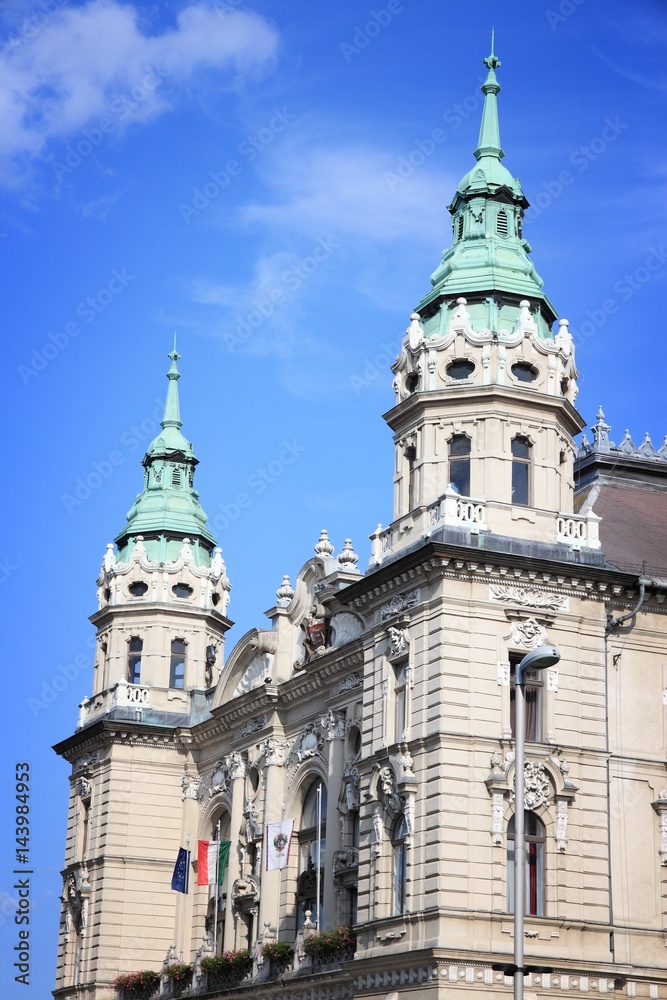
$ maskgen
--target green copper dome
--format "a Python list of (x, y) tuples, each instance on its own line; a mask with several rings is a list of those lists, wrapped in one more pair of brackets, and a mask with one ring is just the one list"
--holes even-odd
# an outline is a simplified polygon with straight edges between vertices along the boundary
[(195, 467), (198, 463), (190, 442), (182, 435), (178, 389), (179, 371), (176, 363), (180, 358), (175, 349), (169, 354), (171, 365), (167, 374), (168, 386), (161, 432), (150, 444), (142, 463), (145, 470), (144, 490), (137, 497), (127, 516), (127, 524), (116, 539), (119, 561), (125, 561), (129, 558), (135, 539), (141, 535), (149, 558), (161, 562), (176, 560), (185, 537), (189, 538), (196, 564), (209, 566), (215, 540), (205, 527), (207, 516), (199, 503), (198, 494), (193, 485)]
[(505, 155), (500, 140), (497, 96), (501, 89), (495, 72), (501, 64), (494, 52), (492, 39), (491, 53), (484, 61), (488, 73), (481, 89), (485, 95), (478, 143), (474, 153), (476, 163), (464, 176), (457, 187), (448, 211), (452, 214), (453, 244), (443, 254), (440, 264), (431, 276), (432, 289), (417, 307), (426, 337), (444, 334), (458, 297), (464, 295), (475, 328), (497, 330), (502, 326), (511, 329), (519, 314), (521, 300), (528, 299), (534, 311), (540, 336), (548, 338), (557, 314), (543, 291), (543, 282), (530, 259), (531, 247), (523, 237), (522, 229), (524, 212), (528, 205), (520, 183), (501, 162)]

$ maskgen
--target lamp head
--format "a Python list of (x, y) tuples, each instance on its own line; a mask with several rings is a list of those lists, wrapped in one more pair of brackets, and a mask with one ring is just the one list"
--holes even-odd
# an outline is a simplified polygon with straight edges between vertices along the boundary
[(560, 661), (560, 654), (556, 647), (552, 646), (542, 645), (528, 652), (516, 666), (516, 677), (517, 683), (523, 683), (525, 678), (526, 671), (530, 669), (535, 670), (542, 670), (552, 666)]

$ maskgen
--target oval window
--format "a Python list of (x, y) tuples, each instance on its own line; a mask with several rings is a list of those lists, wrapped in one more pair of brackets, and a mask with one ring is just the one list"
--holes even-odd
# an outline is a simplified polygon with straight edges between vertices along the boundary
[(141, 597), (145, 595), (148, 590), (148, 585), (144, 582), (138, 581), (131, 584), (128, 589), (130, 594), (135, 597)]
[(191, 587), (186, 584), (182, 583), (176, 583), (172, 588), (172, 592), (176, 597), (183, 598), (188, 598), (192, 595), (193, 591)]
[(537, 376), (536, 370), (529, 364), (521, 362), (519, 362), (512, 365), (511, 370), (514, 377), (518, 380), (524, 382), (531, 382), (535, 380)]
[(448, 367), (447, 372), (448, 377), (457, 380), (465, 379), (471, 376), (475, 369), (474, 363), (466, 359), (454, 360)]

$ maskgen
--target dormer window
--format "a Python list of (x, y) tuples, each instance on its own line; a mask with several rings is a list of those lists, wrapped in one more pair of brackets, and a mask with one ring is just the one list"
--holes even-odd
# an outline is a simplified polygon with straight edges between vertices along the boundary
[(497, 232), (499, 236), (506, 237), (509, 235), (509, 225), (507, 213), (503, 208), (498, 212), (497, 221)]

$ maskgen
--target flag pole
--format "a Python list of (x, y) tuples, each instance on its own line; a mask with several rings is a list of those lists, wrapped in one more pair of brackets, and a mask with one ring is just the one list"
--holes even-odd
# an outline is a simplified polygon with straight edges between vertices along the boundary
[(321, 843), (322, 801), (322, 783), (320, 782), (317, 791), (317, 849), (316, 872), (316, 930), (320, 931), (320, 907), (321, 875)]
[(215, 890), (214, 915), (214, 954), (217, 954), (218, 906), (218, 879), (219, 865), (220, 843), (220, 838), (221, 824), (219, 819), (216, 828), (216, 838), (217, 842), (215, 872), (215, 880), (214, 884)]
[(186, 858), (185, 881), (185, 889), (181, 905), (181, 938), (180, 961), (183, 962), (184, 950), (185, 927), (186, 911), (186, 899), (189, 887), (189, 878), (190, 856), (189, 846), (190, 842), (190, 833), (186, 834)]

